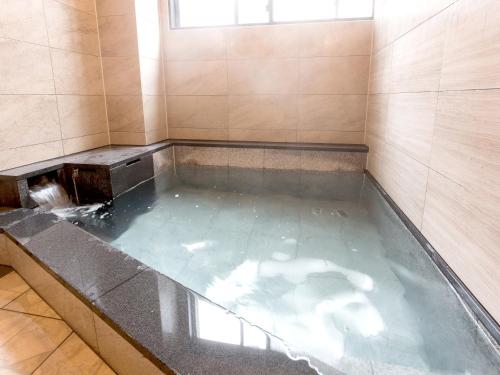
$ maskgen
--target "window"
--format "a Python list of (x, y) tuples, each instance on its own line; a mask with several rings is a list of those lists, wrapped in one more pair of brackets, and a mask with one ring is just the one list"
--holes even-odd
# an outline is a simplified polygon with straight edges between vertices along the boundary
[(217, 26), (267, 24), (321, 20), (365, 18), (371, 18), (373, 14), (373, 0), (170, 0), (170, 14), (172, 28), (183, 28)]

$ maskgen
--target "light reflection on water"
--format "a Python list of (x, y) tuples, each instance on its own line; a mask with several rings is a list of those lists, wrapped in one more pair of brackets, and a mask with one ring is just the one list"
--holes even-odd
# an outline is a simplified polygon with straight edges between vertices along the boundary
[[(487, 346), (453, 292), (419, 246), (362, 175), (319, 173), (235, 170), (220, 168), (181, 168), (176, 175), (165, 174), (140, 186), (114, 201), (112, 206), (92, 217), (79, 217), (81, 226), (152, 267), (286, 341), (297, 354), (307, 356), (325, 375), (337, 368), (348, 374), (498, 374), (491, 348)], [(238, 331), (227, 337), (217, 326), (217, 317), (207, 311), (207, 321), (200, 322), (200, 334), (206, 338), (224, 342), (248, 340), (258, 346), (263, 344), (249, 333), (242, 336)]]

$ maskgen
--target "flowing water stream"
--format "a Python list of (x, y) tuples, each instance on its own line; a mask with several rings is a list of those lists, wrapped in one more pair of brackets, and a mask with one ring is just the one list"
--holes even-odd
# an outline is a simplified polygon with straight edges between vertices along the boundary
[(54, 181), (50, 181), (44, 177), (40, 183), (31, 187), (29, 193), (31, 198), (42, 210), (51, 212), (62, 218), (70, 218), (79, 216), (84, 217), (90, 215), (94, 215), (97, 210), (103, 206), (101, 203), (81, 206), (76, 206), (72, 201), (63, 186)]

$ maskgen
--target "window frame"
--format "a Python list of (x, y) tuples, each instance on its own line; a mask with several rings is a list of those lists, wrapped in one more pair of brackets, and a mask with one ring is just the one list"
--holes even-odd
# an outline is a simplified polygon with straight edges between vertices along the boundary
[[(296, 24), (316, 22), (348, 21), (359, 20), (373, 20), (374, 16), (374, 4), (375, 0), (371, 0), (373, 4), (372, 7), (372, 14), (367, 17), (340, 18), (337, 16), (331, 18), (314, 20), (314, 19), (309, 20), (287, 21), (274, 21), (274, 0), (268, 0), (269, 16), (269, 22), (253, 23), (239, 23), (239, 14), (238, 10), (239, 0), (233, 0), (235, 13), (234, 18), (235, 23), (227, 25), (188, 26), (179, 26), (180, 20), (179, 0), (169, 0), (169, 28), (172, 30), (195, 29), (210, 28), (220, 28), (225, 27), (229, 28), (234, 27), (257, 26), (289, 24)], [(339, 0), (330, 0), (334, 3), (335, 9), (335, 14), (338, 15)]]

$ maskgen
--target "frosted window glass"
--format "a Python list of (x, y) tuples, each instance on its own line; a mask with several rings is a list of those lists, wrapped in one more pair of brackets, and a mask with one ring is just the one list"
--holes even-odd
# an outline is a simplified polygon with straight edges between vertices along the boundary
[(179, 27), (219, 26), (224, 25), (231, 25), (235, 24), (235, 4), (233, 0), (178, 0), (179, 14)]
[(315, 20), (330, 19), (335, 17), (336, 6), (335, 1), (329, 0), (274, 0), (274, 19), (276, 22), (297, 21)]
[(269, 23), (269, 11), (268, 7), (269, 3), (269, 0), (239, 0), (238, 5), (238, 20), (240, 24)]
[(365, 18), (372, 17), (373, 9), (373, 0), (339, 0), (338, 11), (337, 18)]

